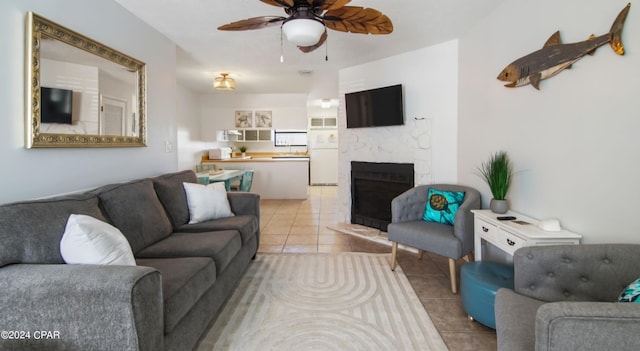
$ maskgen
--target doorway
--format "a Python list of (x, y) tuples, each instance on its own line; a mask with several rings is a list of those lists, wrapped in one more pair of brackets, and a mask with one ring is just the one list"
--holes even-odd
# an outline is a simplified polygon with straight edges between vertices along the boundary
[(100, 117), (99, 122), (99, 135), (125, 135), (126, 119), (126, 101), (113, 98), (107, 97), (101, 95)]

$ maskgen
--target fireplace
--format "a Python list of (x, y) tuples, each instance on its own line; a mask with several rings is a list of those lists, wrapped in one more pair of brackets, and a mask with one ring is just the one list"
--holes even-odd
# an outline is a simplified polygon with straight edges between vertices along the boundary
[(351, 161), (351, 223), (364, 225), (386, 231), (388, 225), (391, 221), (391, 201), (395, 197), (414, 186), (414, 165), (406, 163), (378, 163)]

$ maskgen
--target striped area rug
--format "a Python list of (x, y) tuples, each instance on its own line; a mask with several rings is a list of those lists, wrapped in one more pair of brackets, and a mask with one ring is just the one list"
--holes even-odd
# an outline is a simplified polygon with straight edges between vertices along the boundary
[(370, 351), (411, 350), (448, 350), (445, 344), (399, 266), (394, 273), (389, 268), (390, 254), (342, 253), (320, 254), (260, 254), (251, 265), (230, 300), (213, 326), (200, 343), (198, 351), (239, 350), (323, 350), (329, 351), (362, 350)]

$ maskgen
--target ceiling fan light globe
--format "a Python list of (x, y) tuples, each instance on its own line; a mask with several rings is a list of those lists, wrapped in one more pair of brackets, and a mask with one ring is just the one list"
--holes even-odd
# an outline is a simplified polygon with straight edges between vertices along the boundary
[(287, 21), (282, 25), (282, 29), (286, 36), (288, 41), (299, 46), (309, 46), (317, 44), (325, 30), (324, 24), (318, 20), (310, 19), (306, 19), (294, 19)]

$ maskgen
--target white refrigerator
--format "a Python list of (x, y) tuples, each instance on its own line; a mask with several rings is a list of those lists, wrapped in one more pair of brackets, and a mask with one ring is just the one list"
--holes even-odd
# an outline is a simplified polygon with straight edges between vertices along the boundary
[(309, 141), (310, 163), (310, 185), (337, 185), (338, 181), (338, 136), (337, 129), (311, 129), (308, 135)]

